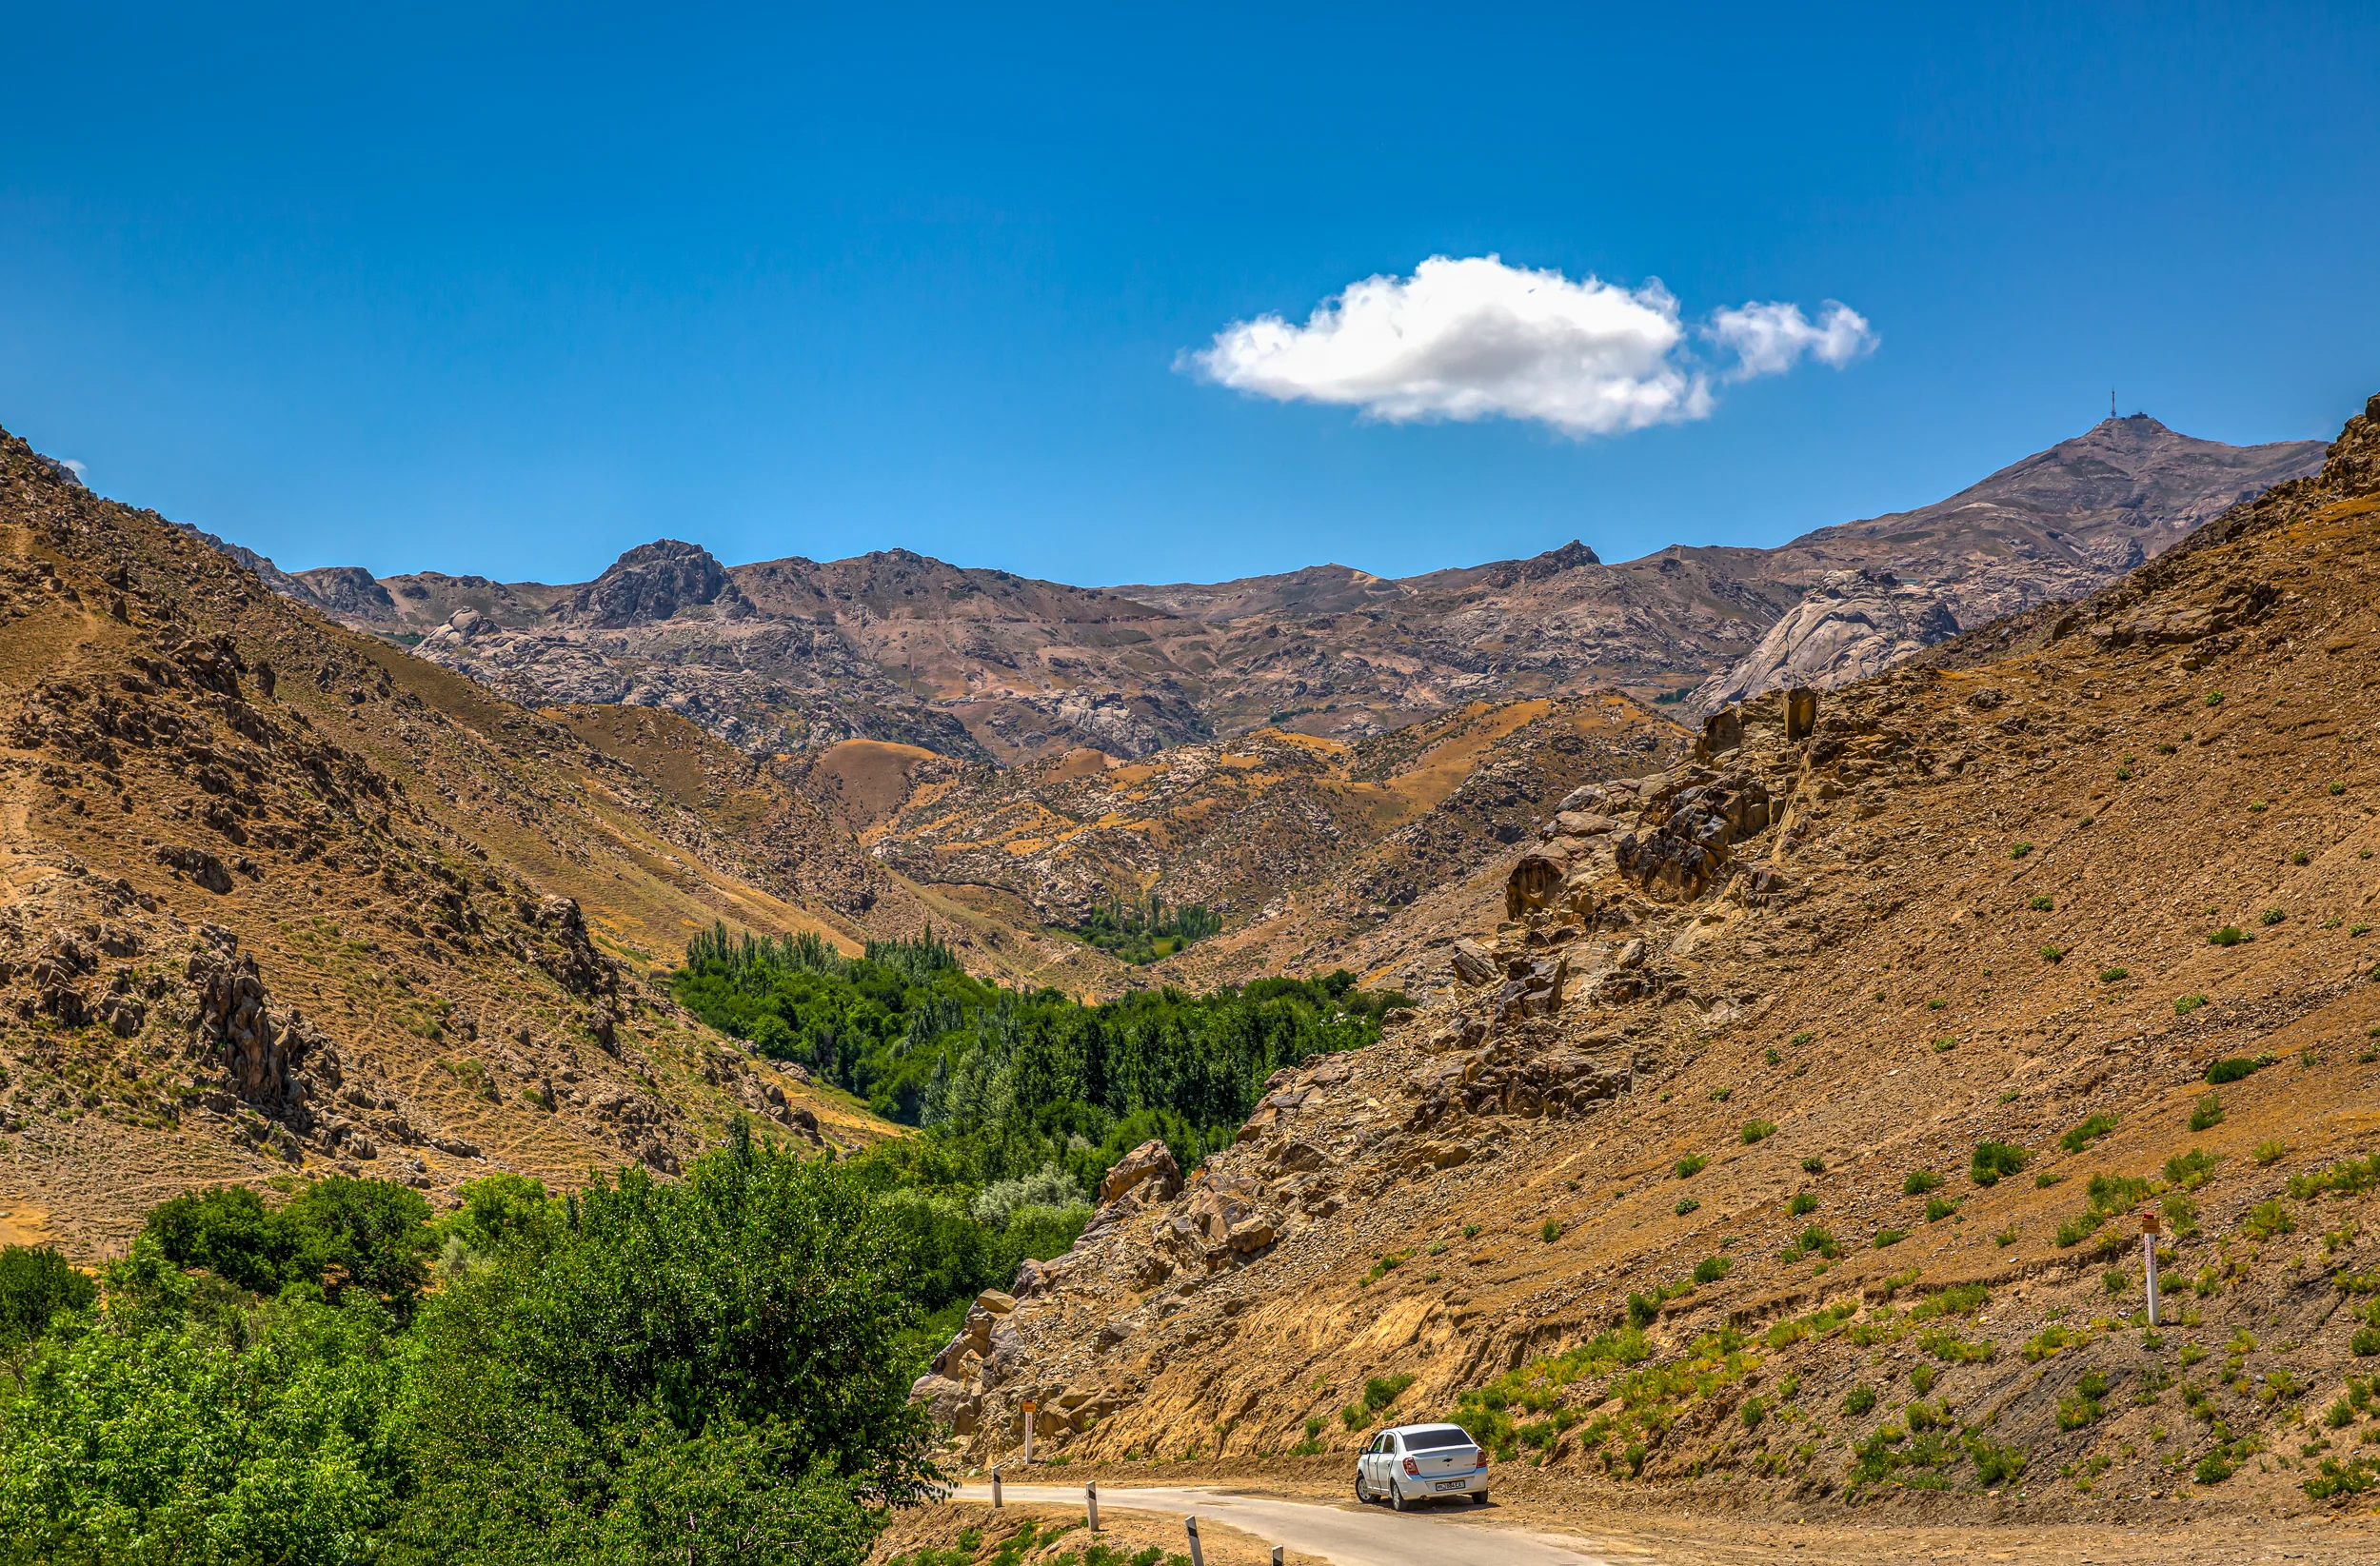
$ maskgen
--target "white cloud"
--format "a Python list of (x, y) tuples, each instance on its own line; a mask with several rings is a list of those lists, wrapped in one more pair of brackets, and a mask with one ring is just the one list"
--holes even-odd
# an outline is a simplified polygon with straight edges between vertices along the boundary
[(1740, 380), (1786, 372), (1806, 354), (1837, 368), (1874, 347), (1877, 339), (1865, 318), (1839, 302), (1828, 301), (1817, 323), (1809, 322), (1798, 305), (1787, 303), (1751, 303), (1739, 307), (1716, 310), (1704, 334), (1735, 354), (1738, 362), (1728, 379)]
[[(1711, 369), (1695, 362), (1677, 301), (1656, 280), (1632, 290), (1588, 276), (1573, 282), (1558, 271), (1513, 268), (1494, 254), (1470, 258), (1430, 257), (1408, 278), (1375, 276), (1354, 284), (1317, 307), (1301, 327), (1275, 314), (1234, 324), (1180, 365), (1250, 395), (1353, 406), (1388, 422), (1500, 417), (1538, 421), (1577, 438), (1709, 416)], [(1837, 304), (1814, 327), (1794, 305), (1753, 304), (1717, 313), (1701, 336), (1733, 353), (1737, 363), (1721, 370), (1731, 380), (1781, 372), (1805, 353), (1839, 366), (1874, 341), (1863, 319)]]
[(62, 465), (73, 473), (78, 481), (82, 480), (87, 471), (86, 465), (78, 460), (70, 459), (64, 459)]

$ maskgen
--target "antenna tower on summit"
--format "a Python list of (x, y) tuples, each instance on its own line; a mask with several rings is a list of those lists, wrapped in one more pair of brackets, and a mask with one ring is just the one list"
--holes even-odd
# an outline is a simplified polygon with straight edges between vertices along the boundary
[(2117, 406), (2115, 389), (2111, 387), (2110, 418), (2114, 420), (2117, 416)]

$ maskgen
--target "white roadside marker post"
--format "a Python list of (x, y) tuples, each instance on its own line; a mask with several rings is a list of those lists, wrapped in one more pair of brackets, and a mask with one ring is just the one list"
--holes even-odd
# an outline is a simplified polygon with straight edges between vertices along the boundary
[(1185, 1517), (1186, 1532), (1192, 1566), (1204, 1566), (1203, 1557), (1197, 1516), (1193, 1515)]
[(1023, 1434), (1022, 1461), (1029, 1467), (1033, 1461), (1033, 1448), (1036, 1403), (1028, 1398), (1022, 1402)]
[(2161, 1325), (2161, 1317), (2156, 1250), (2161, 1227), (2157, 1214), (2149, 1211), (2142, 1218), (2142, 1236), (2144, 1252), (2146, 1305), (2149, 1325), (2152, 1328)]
[(1270, 1554), (1270, 1566), (1284, 1566), (1284, 1547), (1279, 1545), (1272, 1547)]
[(992, 1504), (996, 1510), (1003, 1507), (1002, 1485), (1002, 1470), (996, 1464), (991, 1471)]
[(1098, 1497), (1095, 1480), (1086, 1481), (1086, 1502), (1089, 1531), (1094, 1534), (1100, 1532), (1098, 1502)]

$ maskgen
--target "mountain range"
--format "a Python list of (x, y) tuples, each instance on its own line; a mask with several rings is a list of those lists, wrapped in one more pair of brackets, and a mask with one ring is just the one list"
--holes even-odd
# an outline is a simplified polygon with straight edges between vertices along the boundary
[(591, 583), (559, 585), (426, 571), (379, 578), (351, 565), (285, 573), (251, 552), (225, 545), (277, 591), (530, 705), (596, 703), (669, 708), (747, 752), (788, 753), (861, 738), (1005, 765), (1087, 747), (1122, 760), (1267, 727), (1357, 742), (1466, 704), (1617, 689), (1637, 698), (1716, 705), (1781, 680), (1824, 686), (1874, 671), (1959, 631), (2043, 602), (2077, 598), (2167, 549), (2211, 516), (2320, 465), (2322, 442), (2236, 446), (2188, 437), (2142, 414), (2109, 420), (1929, 506), (1820, 529), (1774, 548), (1676, 546), (1613, 565), (1577, 541), (1536, 556), (1390, 580), (1339, 564), (1220, 583), (1074, 586), (947, 564), (898, 548), (823, 564), (799, 557), (727, 566), (698, 544), (664, 539), (631, 549)]

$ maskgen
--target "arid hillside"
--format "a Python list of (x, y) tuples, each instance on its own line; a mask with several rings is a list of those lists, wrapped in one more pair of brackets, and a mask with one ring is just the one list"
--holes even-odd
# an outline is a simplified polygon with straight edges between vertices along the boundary
[(459, 677), (267, 591), (248, 569), (156, 516), (95, 498), (11, 437), (0, 441), (0, 1203), (7, 1238), (50, 1237), (83, 1259), (118, 1248), (149, 1205), (185, 1188), (334, 1168), (380, 1173), (438, 1192), (495, 1166), (568, 1179), (625, 1158), (674, 1170), (742, 1109), (803, 1140), (855, 1145), (890, 1128), (697, 1023), (666, 998), (657, 972), (715, 920), (767, 933), (815, 931), (843, 948), (933, 922), (983, 971), (1031, 981), (1036, 964), (993, 925), (887, 873), (801, 790), (672, 712), (615, 707), (528, 712)]
[(817, 751), (855, 738), (930, 749), (959, 760), (1023, 763), (1087, 748), (1128, 761), (1273, 728), (1352, 743), (1470, 706), (1619, 689), (1646, 701), (1696, 689), (1714, 703), (1765, 690), (1778, 676), (1829, 685), (1871, 672), (1960, 630), (2045, 601), (2073, 599), (2162, 551), (2210, 516), (2319, 462), (2318, 442), (2235, 446), (2186, 437), (2141, 414), (2107, 421), (1930, 506), (1812, 532), (1775, 549), (1675, 547), (1614, 565), (1578, 541), (1535, 556), (1390, 579), (1339, 565), (1220, 583), (1081, 587), (946, 564), (899, 548), (823, 564), (799, 557), (728, 566), (698, 544), (664, 539), (631, 549), (591, 583), (558, 586), (423, 571), (378, 580), (351, 565), (287, 574), (247, 550), (222, 544), (275, 588), (354, 628), (395, 642), (523, 704), (616, 704), (668, 708), (751, 753)]
[[(1423, 902), (1372, 934), (1434, 962), (1427, 1000), (1378, 1047), (1284, 1071), (1239, 1140), (1184, 1181), (1157, 1150), (1119, 1166), (1080, 1245), (982, 1303), (919, 1389), (974, 1463), (1013, 1448), (1030, 1398), (1048, 1451), (1099, 1471), (1342, 1476), (1377, 1424), (1458, 1409), (1494, 1445), (1507, 1493), (1840, 1517), (1847, 1499), (1917, 1517), (2103, 1522), (2350, 1506), (2380, 1479), (2380, 451), (2378, 397), (2310, 478), (2282, 485), (2094, 597), (1826, 695), (1777, 696), (1715, 715), (1693, 758), (1660, 767), (1583, 765), (1559, 811), (1531, 812), (1465, 908)], [(2164, 1324), (2144, 1320), (2142, 1217), (2158, 1221)]]

